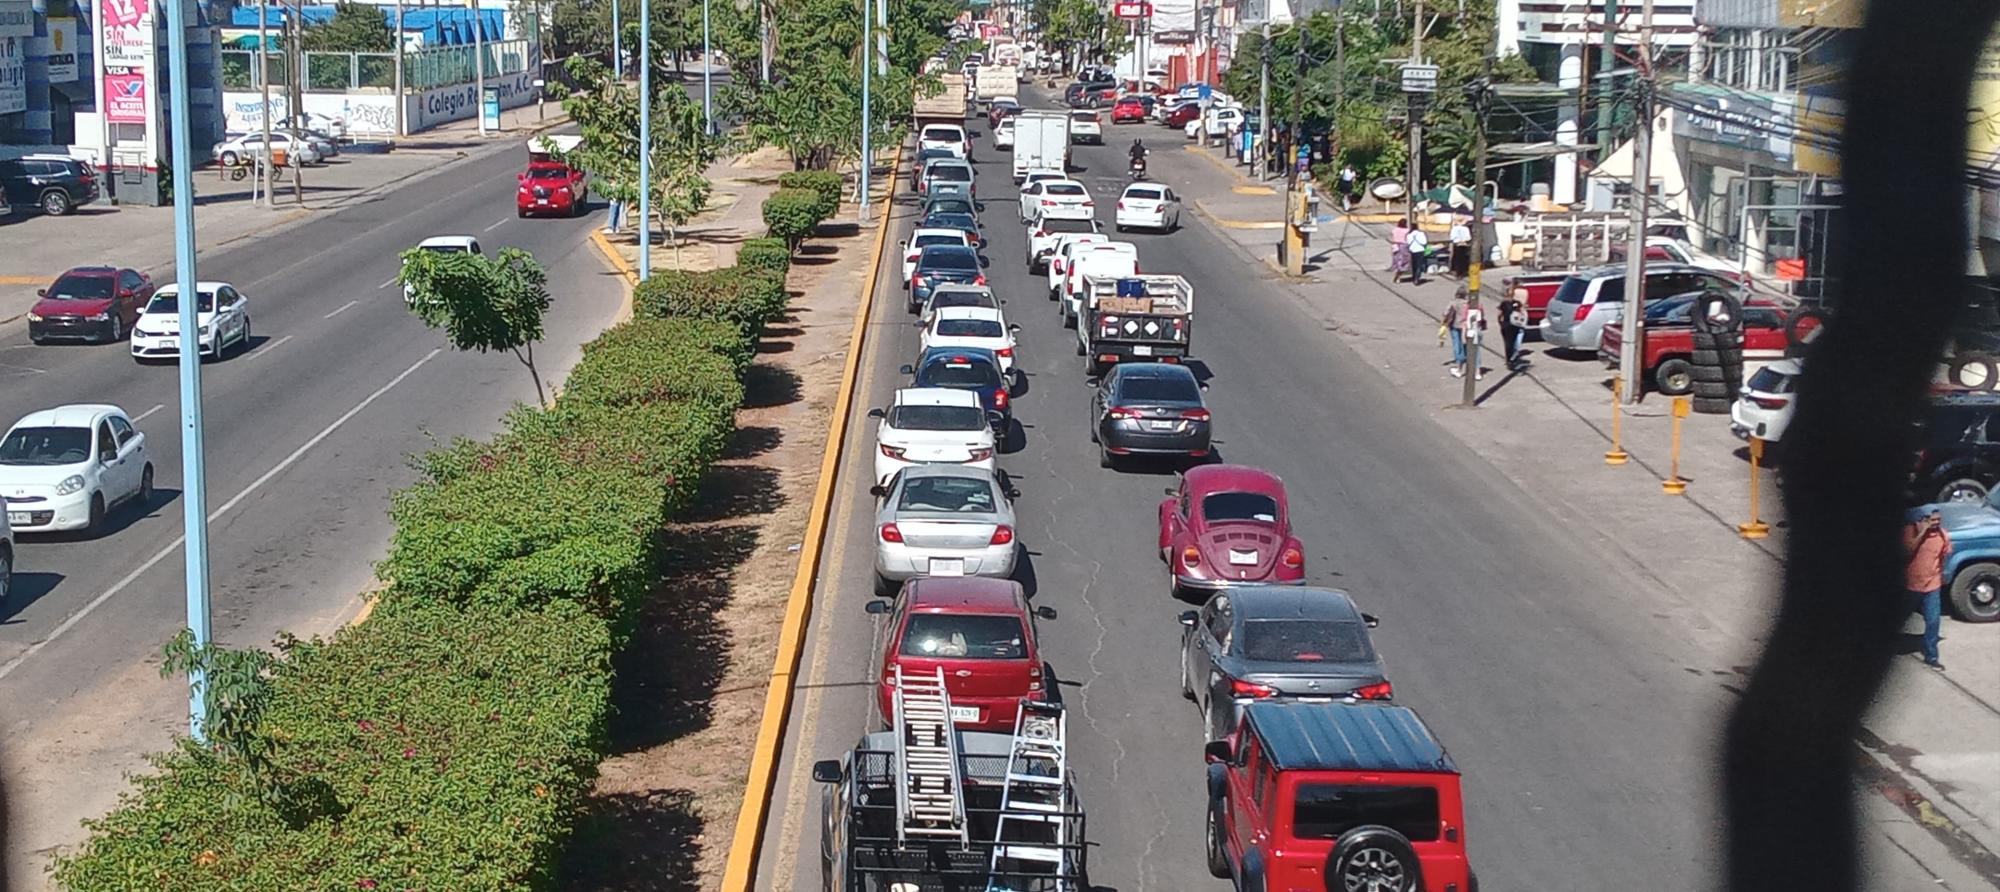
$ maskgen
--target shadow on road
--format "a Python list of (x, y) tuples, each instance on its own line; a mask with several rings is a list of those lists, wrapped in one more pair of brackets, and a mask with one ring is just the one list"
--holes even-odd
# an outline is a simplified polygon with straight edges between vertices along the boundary
[(63, 574), (46, 572), (17, 572), (13, 575), (11, 588), (5, 601), (0, 603), (0, 625), (12, 625), (21, 621), (15, 618), (30, 605), (49, 593), (65, 578)]

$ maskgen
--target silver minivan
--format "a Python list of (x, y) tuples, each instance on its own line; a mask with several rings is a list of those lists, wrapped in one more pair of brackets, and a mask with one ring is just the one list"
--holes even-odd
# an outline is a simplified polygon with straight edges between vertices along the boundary
[[(1603, 311), (1598, 308), (1624, 302), (1624, 265), (1610, 265), (1581, 270), (1564, 281), (1548, 305), (1541, 332), (1544, 341), (1550, 348), (1596, 352), (1605, 323), (1620, 313)], [(1687, 265), (1648, 263), (1646, 271), (1646, 301), (1713, 288), (1728, 292), (1739, 291), (1739, 284), (1715, 271)]]

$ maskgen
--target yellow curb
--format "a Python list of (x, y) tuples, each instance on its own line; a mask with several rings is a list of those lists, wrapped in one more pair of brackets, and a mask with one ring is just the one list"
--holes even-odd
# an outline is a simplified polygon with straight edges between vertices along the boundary
[(720, 888), (726, 892), (750, 892), (754, 885), (757, 857), (762, 844), (799, 665), (803, 655), (806, 621), (811, 613), (813, 586), (821, 561), (828, 520), (867, 329), (892, 212), (900, 160), (899, 154), (888, 177), (888, 200), (881, 202), (882, 214), (865, 285), (850, 337), (841, 385), (837, 395), (797, 571), (791, 587), (750, 770)]
[(1267, 196), (1276, 194), (1275, 190), (1269, 187), (1263, 186), (1236, 186), (1231, 189), (1232, 193), (1247, 195), (1258, 195)]
[(41, 284), (53, 281), (54, 275), (48, 276), (0, 276), (0, 285), (22, 285)]
[(615, 325), (632, 319), (634, 314), (634, 289), (638, 283), (638, 278), (636, 273), (622, 256), (603, 234), (601, 229), (592, 229), (590, 238), (611, 267), (619, 273), (626, 283), (622, 303), (613, 323)]
[(1406, 219), (1404, 214), (1376, 213), (1372, 214), (1351, 214), (1343, 215), (1338, 219), (1343, 222), (1358, 223), (1392, 223), (1396, 221)]
[(1210, 151), (1208, 147), (1198, 141), (1196, 145), (1183, 145), (1183, 151), (1197, 154), (1240, 181), (1247, 181), (1247, 176), (1239, 170), (1235, 165)]
[(371, 616), (380, 600), (380, 592), (363, 594), (363, 603), (361, 608), (354, 617), (349, 620), (346, 626), (351, 627), (359, 625)]
[(1282, 220), (1251, 221), (1241, 221), (1222, 218), (1209, 209), (1205, 202), (1197, 198), (1194, 203), (1199, 211), (1208, 217), (1215, 223), (1223, 228), (1252, 230), (1283, 229), (1285, 224)]

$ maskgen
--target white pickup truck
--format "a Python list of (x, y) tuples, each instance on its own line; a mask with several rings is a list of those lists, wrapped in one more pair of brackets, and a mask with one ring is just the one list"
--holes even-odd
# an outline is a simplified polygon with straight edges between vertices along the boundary
[(1092, 375), (1100, 375), (1107, 366), (1124, 360), (1179, 362), (1190, 356), (1193, 309), (1193, 287), (1181, 275), (1085, 275), (1076, 330), (1080, 350)]
[(1079, 233), (1099, 233), (1103, 230), (1097, 223), (1091, 210), (1087, 208), (1062, 208), (1058, 207), (1039, 214), (1029, 225), (1025, 262), (1031, 273), (1045, 273), (1051, 256), (1061, 235)]

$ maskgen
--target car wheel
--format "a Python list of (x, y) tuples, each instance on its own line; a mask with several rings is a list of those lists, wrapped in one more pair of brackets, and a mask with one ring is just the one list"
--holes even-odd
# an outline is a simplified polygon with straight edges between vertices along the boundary
[(1115, 469), (1116, 465), (1114, 456), (1109, 452), (1108, 448), (1100, 442), (1099, 449), (1099, 467), (1105, 469)]
[(220, 164), (225, 167), (236, 167), (241, 159), (234, 151), (225, 151), (218, 160)]
[(45, 213), (51, 216), (62, 216), (68, 214), (72, 208), (71, 201), (65, 192), (58, 190), (50, 190), (43, 195), (40, 205)]
[(1203, 713), (1203, 719), (1205, 727), (1205, 741), (1211, 741), (1223, 739), (1228, 734), (1230, 729), (1223, 724), (1224, 718), (1217, 713), (1217, 704), (1211, 695), (1211, 699)]
[(1675, 396), (1684, 395), (1690, 391), (1693, 379), (1692, 374), (1694, 367), (1686, 360), (1676, 358), (1663, 361), (1655, 370), (1654, 381), (1656, 389), (1664, 395)]
[(139, 488), (135, 496), (135, 501), (141, 511), (148, 509), (153, 501), (155, 489), (154, 478), (154, 470), (152, 464), (147, 464), (143, 469)]
[(877, 597), (892, 597), (897, 594), (901, 587), (901, 583), (887, 578), (877, 573), (875, 577), (874, 590)]
[(1952, 613), (1964, 622), (2000, 622), (2000, 563), (1981, 561), (1971, 563), (1961, 569), (1954, 578), (1948, 590)]
[(30, 340), (33, 345), (42, 346), (48, 344), (47, 339), (41, 337), (31, 336)]
[(1326, 872), (1329, 888), (1375, 892), (1413, 892), (1422, 888), (1420, 865), (1408, 838), (1390, 828), (1378, 825), (1362, 825), (1343, 834), (1330, 855)]
[[(1068, 330), (1072, 330), (1076, 328), (1078, 324), (1077, 316), (1069, 309), (1067, 301), (1063, 301), (1063, 311), (1062, 328)], [(1082, 344), (1079, 340), (1078, 345), (1079, 350), (1081, 350)]]
[(106, 511), (105, 503), (101, 494), (93, 494), (89, 508), (89, 513), (85, 534), (96, 534), (102, 527)]
[(1212, 805), (1207, 810), (1207, 818), (1205, 822), (1205, 843), (1207, 867), (1212, 876), (1219, 879), (1228, 879), (1231, 875), (1230, 865), (1220, 839), (1219, 819), (1216, 808)]
[(4, 544), (0, 544), (0, 603), (4, 603), (9, 598), (11, 591), (13, 564), (12, 553)]
[(1933, 501), (1938, 503), (1979, 504), (1985, 501), (1989, 493), (1988, 486), (1975, 478), (1963, 477), (1953, 479), (1940, 486)]
[(241, 334), (237, 345), (239, 354), (248, 350), (252, 340), (252, 324), (247, 318), (242, 325)]
[(108, 343), (116, 343), (122, 341), (124, 336), (122, 317), (114, 313), (112, 316), (110, 332), (107, 339)]

